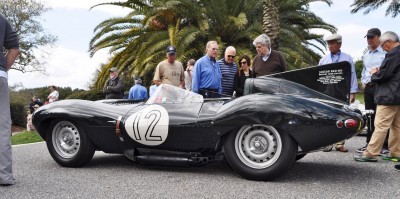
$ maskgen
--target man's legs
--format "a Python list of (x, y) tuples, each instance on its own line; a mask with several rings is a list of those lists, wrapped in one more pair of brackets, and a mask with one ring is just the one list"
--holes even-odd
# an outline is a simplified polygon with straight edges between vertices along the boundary
[(392, 123), (389, 137), (389, 144), (390, 156), (393, 157), (400, 157), (400, 106), (393, 106), (393, 109), (397, 110), (397, 112)]
[[(376, 111), (376, 105), (374, 102), (374, 95), (376, 86), (374, 85), (372, 86), (366, 86), (364, 92), (364, 96), (365, 110), (373, 110), (375, 113), (375, 114), (370, 115), (371, 118), (367, 120), (367, 136), (366, 140), (367, 146), (369, 142), (375, 129), (374, 120), (375, 120)], [(382, 148), (384, 149), (388, 149), (388, 136), (389, 138), (388, 134), (386, 137)]]
[[(364, 96), (365, 110), (373, 110), (376, 114), (376, 105), (374, 102), (374, 98), (375, 86), (366, 86), (364, 92)], [(371, 138), (373, 131), (374, 133), (375, 125), (374, 127), (375, 114), (373, 114), (368, 117), (372, 117), (371, 118), (367, 120), (367, 134), (366, 143), (368, 144)]]
[(8, 83), (6, 78), (0, 77), (0, 185), (7, 185), (14, 184), (12, 173), (12, 159), (11, 136), (11, 126), (10, 105), (9, 98)]
[(397, 112), (399, 106), (392, 106), (378, 105), (375, 120), (375, 130), (372, 135), (371, 139), (367, 147), (366, 151), (363, 152), (363, 155), (369, 157), (374, 157), (379, 155), (383, 145), (385, 137), (386, 137), (388, 129), (391, 127), (394, 120), (394, 118), (397, 114), (398, 110)]

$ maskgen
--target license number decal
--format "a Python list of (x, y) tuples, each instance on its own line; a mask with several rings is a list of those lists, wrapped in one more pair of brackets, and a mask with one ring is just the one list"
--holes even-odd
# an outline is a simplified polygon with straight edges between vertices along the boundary
[(128, 117), (125, 123), (125, 128), (129, 136), (134, 140), (142, 144), (147, 145), (153, 146), (162, 144), (166, 139), (168, 135), (169, 117), (167, 110), (163, 107), (158, 105), (152, 105)]

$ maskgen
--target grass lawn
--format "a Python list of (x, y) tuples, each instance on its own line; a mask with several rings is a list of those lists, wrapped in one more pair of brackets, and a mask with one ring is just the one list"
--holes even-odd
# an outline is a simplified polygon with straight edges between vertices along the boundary
[(364, 96), (363, 92), (358, 92), (360, 93), (356, 93), (356, 100), (359, 100), (361, 104), (364, 104)]
[(12, 145), (25, 144), (29, 143), (40, 142), (44, 140), (35, 132), (33, 131), (25, 131), (14, 135), (11, 137), (11, 141)]

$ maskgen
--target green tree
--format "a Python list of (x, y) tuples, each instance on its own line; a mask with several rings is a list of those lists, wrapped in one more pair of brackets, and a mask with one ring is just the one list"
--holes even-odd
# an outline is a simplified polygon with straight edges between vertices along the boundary
[(370, 11), (375, 10), (383, 5), (387, 3), (389, 4), (386, 10), (385, 16), (386, 15), (387, 17), (390, 13), (394, 19), (400, 12), (400, 2), (397, 0), (354, 0), (353, 4), (350, 6), (354, 8), (352, 8), (351, 13), (356, 13), (361, 10), (364, 9), (365, 9), (364, 14), (368, 14)]
[(50, 34), (46, 33), (39, 20), (41, 15), (49, 10), (42, 2), (37, 2), (33, 0), (1, 0), (0, 7), (0, 13), (4, 15), (10, 22), (17, 34), (19, 38), (21, 53), (14, 64), (11, 69), (14, 69), (23, 72), (45, 71), (45, 61), (47, 56), (57, 39), (56, 37)]
[[(227, 46), (232, 45), (236, 47), (238, 55), (247, 54), (254, 57), (255, 49), (251, 44), (254, 38), (263, 32), (262, 27), (262, 7), (263, 1), (245, 0), (157, 0), (150, 1), (139, 0), (129, 0), (125, 2), (107, 3), (98, 5), (110, 4), (132, 9), (131, 13), (124, 17), (109, 19), (99, 24), (95, 30), (95, 34), (90, 43), (90, 52), (94, 55), (99, 49), (109, 48), (114, 56), (102, 67), (95, 84), (96, 88), (101, 89), (108, 77), (108, 68), (117, 66), (123, 75), (129, 77), (133, 75), (151, 77), (155, 67), (161, 60), (165, 59), (165, 48), (169, 45), (177, 46), (178, 54), (177, 59), (184, 62), (191, 58), (197, 59), (203, 55), (206, 42), (210, 40), (216, 40), (220, 45), (220, 58)], [(320, 57), (313, 49), (321, 50), (325, 43), (320, 35), (310, 33), (311, 28), (320, 28), (335, 31), (333, 26), (325, 23), (322, 19), (310, 12), (307, 4), (316, 0), (303, 0), (297, 1), (285, 0), (280, 2), (279, 13), (280, 22), (279, 42), (282, 43), (281, 49), (289, 64), (290, 69), (303, 67), (316, 64)], [(330, 1), (326, 0), (319, 1), (326, 2), (330, 5)]]

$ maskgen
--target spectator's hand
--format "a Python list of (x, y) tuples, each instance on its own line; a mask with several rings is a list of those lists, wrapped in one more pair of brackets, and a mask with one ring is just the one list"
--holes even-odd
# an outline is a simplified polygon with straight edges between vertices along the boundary
[(371, 74), (371, 75), (379, 71), (379, 68), (377, 67), (373, 68), (368, 72)]
[(350, 103), (353, 103), (355, 100), (355, 93), (351, 93), (350, 96)]
[(362, 84), (362, 89), (364, 90), (366, 86), (366, 84)]

